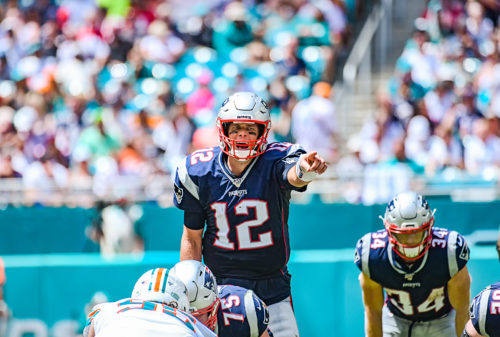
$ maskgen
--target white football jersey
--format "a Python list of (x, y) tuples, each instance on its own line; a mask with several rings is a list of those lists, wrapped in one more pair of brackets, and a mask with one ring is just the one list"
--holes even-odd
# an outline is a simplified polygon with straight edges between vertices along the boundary
[(151, 302), (128, 298), (115, 302), (103, 303), (95, 306), (89, 316), (88, 324), (93, 324), (96, 337), (135, 337), (139, 336), (158, 337), (162, 336), (177, 337), (213, 337), (217, 335), (192, 316), (186, 313), (159, 303)]

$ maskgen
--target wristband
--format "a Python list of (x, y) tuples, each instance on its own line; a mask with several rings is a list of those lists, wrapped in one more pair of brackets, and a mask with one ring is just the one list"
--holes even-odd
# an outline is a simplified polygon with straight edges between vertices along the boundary
[(314, 179), (315, 179), (318, 174), (318, 173), (314, 171), (306, 172), (303, 171), (300, 165), (300, 160), (301, 162), (302, 158), (299, 158), (299, 160), (296, 164), (296, 174), (299, 179), (305, 182), (310, 182)]

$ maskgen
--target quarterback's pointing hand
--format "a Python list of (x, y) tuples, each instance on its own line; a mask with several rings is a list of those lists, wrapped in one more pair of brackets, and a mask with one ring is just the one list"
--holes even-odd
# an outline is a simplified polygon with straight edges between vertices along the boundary
[(304, 155), (302, 155), (299, 162), (301, 170), (305, 172), (315, 172), (319, 174), (320, 174), (324, 173), (327, 168), (327, 165), (325, 161), (322, 157), (318, 155), (316, 151), (312, 152), (310, 152)]

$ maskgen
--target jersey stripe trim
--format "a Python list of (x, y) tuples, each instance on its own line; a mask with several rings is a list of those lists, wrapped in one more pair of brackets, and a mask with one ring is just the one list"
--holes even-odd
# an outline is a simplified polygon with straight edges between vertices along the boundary
[(199, 200), (199, 188), (192, 180), (187, 171), (187, 163), (186, 165), (187, 156), (183, 161), (178, 167), (178, 176), (180, 181), (183, 185), (191, 194), (196, 200)]
[(451, 231), (450, 233), (449, 231), (448, 242), (448, 251), (447, 249), (448, 265), (449, 269), (450, 277), (453, 277), (458, 271), (458, 266), (456, 258), (457, 241), (458, 233), (455, 231)]
[(479, 305), (478, 316), (479, 333), (485, 337), (489, 337), (489, 333), (488, 335), (486, 331), (486, 319), (488, 312), (488, 302), (490, 295), (491, 289), (485, 289), (481, 294), (480, 302)]
[(371, 277), (369, 267), (370, 248), (371, 240), (371, 233), (366, 233), (362, 238), (362, 244), (361, 261), (362, 271), (369, 277)]
[(250, 330), (250, 337), (259, 337), (258, 324), (257, 320), (257, 316), (253, 299), (253, 295), (251, 290), (248, 290), (245, 294), (244, 296), (245, 310)]

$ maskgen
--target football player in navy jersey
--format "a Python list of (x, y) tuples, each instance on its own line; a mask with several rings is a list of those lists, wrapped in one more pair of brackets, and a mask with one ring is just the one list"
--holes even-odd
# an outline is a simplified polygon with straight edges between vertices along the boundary
[(462, 336), (465, 337), (500, 337), (500, 282), (497, 282), (487, 287), (476, 296), (474, 298), (470, 307), (470, 319), (467, 323)]
[(186, 287), (190, 305), (189, 312), (214, 331), (220, 337), (268, 337), (272, 336), (268, 330), (269, 316), (268, 309), (262, 300), (257, 297), (253, 291), (238, 286), (228, 285), (217, 286), (215, 278), (210, 269), (199, 261), (191, 260), (185, 260), (176, 264), (171, 270), (171, 276), (183, 282)]
[(265, 102), (256, 94), (248, 92), (238, 92), (226, 99), (219, 111), (216, 123), (220, 138), (220, 146), (194, 152), (178, 167), (174, 185), (175, 191), (174, 204), (184, 211), (184, 229), (181, 241), (181, 260), (203, 260), (216, 276), (219, 284), (233, 284), (252, 290), (268, 305), (271, 329), (276, 337), (290, 337), (299, 336), (291, 302), (290, 278), (287, 268), (290, 250), (288, 231), (289, 202), (291, 191), (304, 191), (308, 183), (326, 170), (327, 166), (324, 159), (315, 152), (307, 152), (299, 146), (286, 143), (267, 143), (267, 137), (271, 127), (270, 114)]
[[(365, 332), (367, 337), (380, 336), (447, 337), (460, 336), (469, 317), (468, 310), (470, 295), (470, 278), (466, 265), (469, 258), (469, 250), (464, 239), (459, 233), (440, 228), (433, 227), (435, 210), (431, 211), (427, 202), (422, 196), (412, 191), (398, 194), (388, 203), (383, 220), (385, 229), (364, 235), (356, 244), (355, 263), (361, 271), (359, 279), (361, 284), (365, 314)], [(384, 306), (384, 290), (386, 298)]]

